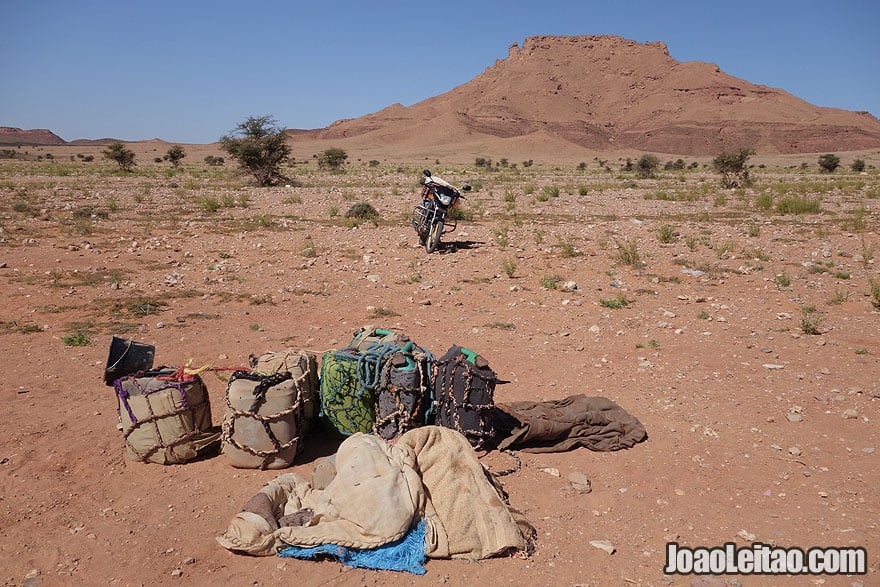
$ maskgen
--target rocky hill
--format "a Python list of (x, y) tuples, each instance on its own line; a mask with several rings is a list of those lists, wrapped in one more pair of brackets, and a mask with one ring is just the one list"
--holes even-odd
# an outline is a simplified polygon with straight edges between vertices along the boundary
[(5, 145), (61, 145), (66, 144), (64, 140), (49, 130), (43, 129), (24, 130), (16, 127), (12, 127), (0, 126), (0, 144)]
[(408, 107), (397, 104), (361, 118), (338, 121), (325, 129), (292, 132), (300, 140), (334, 141), (338, 146), (397, 148), (427, 156), (447, 146), (500, 149), (515, 147), (562, 152), (580, 149), (599, 150), (636, 150), (704, 156), (747, 147), (763, 153), (804, 153), (863, 150), (880, 147), (880, 120), (866, 112), (855, 112), (815, 106), (780, 89), (759, 85), (725, 74), (716, 65), (700, 62), (679, 62), (671, 57), (664, 42), (642, 44), (616, 36), (542, 36), (527, 38), (522, 45), (511, 45), (508, 58), (498, 61), (473, 80), (450, 91)]

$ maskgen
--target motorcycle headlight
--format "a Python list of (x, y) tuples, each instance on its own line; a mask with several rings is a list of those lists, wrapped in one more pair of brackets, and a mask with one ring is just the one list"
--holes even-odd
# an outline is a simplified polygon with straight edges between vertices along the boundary
[(438, 194), (438, 198), (443, 206), (448, 206), (452, 203), (453, 197), (448, 195), (442, 194)]

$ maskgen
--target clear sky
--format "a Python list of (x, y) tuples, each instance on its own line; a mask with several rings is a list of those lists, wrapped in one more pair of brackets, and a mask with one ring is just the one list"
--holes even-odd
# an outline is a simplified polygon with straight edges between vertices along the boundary
[(735, 77), (785, 90), (815, 105), (867, 111), (880, 118), (880, 3), (875, 0), (732, 1), (692, 0), (680, 1), (572, 0), (407, 2), (375, 0), (297, 1), (151, 0), (0, 0), (0, 126), (47, 128), (67, 140), (111, 137), (128, 141), (156, 138), (183, 143), (211, 143), (251, 115), (273, 114), (282, 127), (308, 129), (321, 128), (339, 119), (359, 117), (398, 102), (408, 106), (466, 83), (507, 54), (509, 45), (537, 35), (617, 35), (639, 42), (664, 41), (675, 60), (712, 62)]

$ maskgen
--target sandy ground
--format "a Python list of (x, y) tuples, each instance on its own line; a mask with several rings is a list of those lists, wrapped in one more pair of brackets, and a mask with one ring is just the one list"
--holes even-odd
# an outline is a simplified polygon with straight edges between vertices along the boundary
[[(878, 275), (878, 175), (758, 171), (755, 190), (722, 191), (711, 172), (663, 173), (658, 180), (639, 180), (627, 174), (549, 168), (488, 173), (465, 167), (435, 170), (451, 181), (477, 185), (464, 208), (469, 214), (438, 254), (426, 255), (408, 224), (408, 211), (415, 202), (419, 167), (380, 168), (331, 175), (300, 167), (290, 187), (254, 189), (243, 179), (194, 168), (177, 173), (145, 165), (130, 176), (96, 172), (78, 163), (54, 166), (2, 161), (0, 192), (0, 353), (5, 367), (0, 442), (0, 575), (4, 585), (277, 585), (473, 585), (873, 585), (880, 570), (878, 431), (880, 316), (869, 286)], [(235, 366), (251, 353), (293, 347), (319, 352), (346, 344), (355, 328), (370, 323), (399, 328), (439, 355), (454, 343), (477, 349), (508, 384), (497, 388), (496, 401), (558, 399), (574, 393), (609, 397), (644, 423), (650, 438), (628, 451), (521, 454), (523, 468), (502, 479), (513, 506), (524, 512), (537, 529), (537, 550), (531, 558), (428, 562), (425, 576), (348, 569), (338, 563), (238, 556), (214, 542), (246, 500), (279, 472), (232, 469), (221, 456), (179, 466), (146, 465), (125, 459), (112, 389), (101, 382), (111, 336), (130, 337), (157, 347), (157, 364)], [(694, 577), (664, 575), (666, 543), (673, 541), (690, 547), (761, 543), (785, 547), (838, 546), (867, 548), (868, 575)], [(819, 214), (780, 214), (755, 205), (773, 182), (804, 186), (800, 194), (822, 198)], [(381, 212), (379, 225), (345, 223), (344, 212), (358, 201), (368, 201)], [(205, 376), (216, 425), (223, 417), (225, 383), (214, 375)], [(305, 474), (333, 445), (313, 441), (292, 469)], [(578, 494), (567, 479), (575, 471), (588, 476), (593, 492)], [(492, 452), (482, 460), (493, 471), (510, 467), (509, 456)], [(589, 545), (594, 539), (613, 542), (613, 555)], [(638, 252), (639, 263), (626, 265), (626, 252)]]

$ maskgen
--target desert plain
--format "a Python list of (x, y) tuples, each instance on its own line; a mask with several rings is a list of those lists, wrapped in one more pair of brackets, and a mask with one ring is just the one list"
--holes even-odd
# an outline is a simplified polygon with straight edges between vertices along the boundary
[[(880, 572), (880, 433), (880, 235), (880, 151), (841, 153), (841, 169), (821, 174), (814, 154), (752, 156), (752, 187), (723, 189), (708, 157), (684, 157), (685, 169), (661, 169), (649, 180), (620, 168), (641, 153), (597, 153), (578, 160), (526, 162), (528, 153), (487, 170), (466, 160), (383, 158), (372, 163), (369, 153), (352, 153), (343, 173), (321, 171), (307, 155), (285, 170), (289, 183), (259, 189), (232, 164), (204, 165), (205, 155), (223, 156), (216, 145), (189, 145), (180, 169), (158, 161), (168, 144), (132, 143), (139, 166), (121, 173), (92, 146), (21, 147), (40, 160), (0, 159), (0, 351), (3, 369), (0, 446), (0, 572), (4, 585), (619, 585), (874, 585)], [(523, 467), (501, 479), (512, 506), (523, 512), (538, 531), (532, 556), (478, 561), (430, 560), (424, 576), (353, 569), (337, 563), (239, 556), (222, 549), (214, 540), (250, 496), (280, 472), (234, 469), (220, 455), (184, 465), (163, 466), (130, 461), (124, 454), (113, 389), (102, 382), (112, 335), (155, 345), (157, 364), (232, 367), (245, 363), (249, 354), (292, 347), (318, 353), (343, 346), (366, 323), (401, 329), (439, 356), (454, 343), (478, 350), (507, 384), (497, 387), (495, 401), (552, 400), (579, 393), (610, 398), (645, 424), (649, 438), (631, 449), (613, 452), (518, 453)], [(751, 545), (864, 547), (868, 556), (867, 575), (697, 577), (663, 574), (668, 542), (689, 546)], [(456, 231), (445, 235), (439, 252), (427, 255), (408, 222), (425, 166), (455, 184), (472, 184)], [(334, 451), (331, 441), (312, 439), (291, 469), (308, 476), (317, 458)], [(223, 378), (206, 373), (214, 423), (220, 424), (225, 409)], [(380, 214), (373, 222), (345, 218), (350, 207), (367, 202)], [(489, 471), (508, 469), (512, 457), (493, 451), (481, 456)], [(579, 493), (568, 479), (573, 472), (587, 476), (593, 491)], [(868, 164), (862, 174), (848, 169), (856, 157)], [(613, 554), (590, 544), (608, 540)]]

